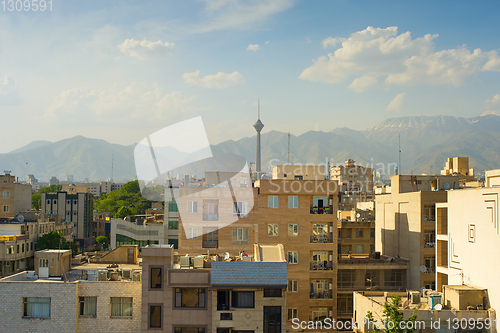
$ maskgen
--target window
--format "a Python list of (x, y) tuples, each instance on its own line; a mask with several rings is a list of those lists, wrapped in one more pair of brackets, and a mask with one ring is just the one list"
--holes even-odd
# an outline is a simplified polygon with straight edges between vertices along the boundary
[(30, 251), (33, 251), (33, 246), (34, 242), (31, 242), (30, 245)]
[(50, 318), (50, 311), (51, 299), (47, 297), (24, 297), (23, 300), (24, 310), (23, 317), (28, 318)]
[(11, 245), (6, 245), (6, 254), (13, 254), (13, 246)]
[(362, 244), (358, 244), (357, 246), (356, 244), (356, 254), (361, 254), (365, 253), (362, 251), (364, 251), (363, 246)]
[(288, 236), (298, 236), (298, 232), (299, 226), (298, 224), (289, 224), (288, 227)]
[(57, 205), (57, 199), (53, 199), (53, 205)]
[(268, 208), (278, 208), (278, 196), (268, 196)]
[(168, 243), (169, 245), (173, 245), (173, 248), (177, 250), (178, 248), (178, 239), (168, 239)]
[(298, 252), (296, 251), (289, 251), (288, 254), (288, 263), (291, 264), (298, 264)]
[(175, 327), (174, 329), (174, 333), (204, 333), (206, 332), (204, 327)]
[(22, 251), (20, 251), (24, 253), (25, 248), (25, 244), (23, 242), (22, 247)]
[(342, 229), (338, 229), (338, 238), (341, 239), (342, 237)]
[(97, 313), (97, 297), (79, 297), (80, 309), (80, 316), (96, 317)]
[(20, 246), (21, 245), (17, 244), (17, 252), (19, 255), (20, 251)]
[(149, 327), (152, 328), (162, 328), (162, 309), (161, 305), (150, 305), (149, 310)]
[(275, 288), (271, 289), (264, 289), (264, 297), (282, 297), (282, 290), (280, 289)]
[(290, 321), (294, 319), (294, 318), (298, 318), (298, 309), (296, 308), (290, 308), (288, 309), (288, 313), (287, 320)]
[(187, 231), (187, 236), (186, 234), (187, 239), (196, 240), (198, 236), (198, 232), (197, 228), (188, 228)]
[(375, 238), (375, 228), (371, 228), (370, 231), (370, 238)]
[(175, 307), (181, 308), (205, 308), (205, 288), (175, 288)]
[(178, 230), (178, 221), (168, 221), (168, 229), (171, 230)]
[(346, 229), (345, 236), (345, 238), (351, 238), (351, 229), (347, 228), (349, 229)]
[(10, 207), (6, 205), (4, 205), (3, 208), (3, 212), (9, 212), (10, 211)]
[(357, 229), (356, 230), (356, 237), (359, 238), (363, 238), (363, 229), (359, 228)]
[(278, 224), (268, 224), (268, 236), (278, 236)]
[(132, 317), (132, 312), (133, 298), (131, 297), (111, 297), (111, 317)]
[(72, 204), (71, 203), (71, 200), (67, 200), (66, 203), (68, 205)]
[(178, 207), (176, 203), (174, 202), (170, 202), (168, 206), (168, 211), (171, 212), (178, 212)]
[(298, 280), (288, 280), (288, 292), (298, 292)]
[(228, 290), (217, 290), (217, 310), (230, 310), (230, 291)]
[(47, 259), (39, 259), (39, 268), (44, 267), (49, 267), (49, 260)]
[(232, 307), (235, 308), (254, 308), (254, 291), (232, 291)]
[(402, 282), (406, 280), (406, 275), (404, 270), (400, 269), (394, 269), (390, 270), (385, 270), (385, 282), (386, 286), (393, 286), (402, 287), (404, 282)]
[(10, 191), (4, 191), (3, 194), (4, 199), (5, 198), (9, 198), (10, 196)]
[(78, 204), (78, 200), (73, 200), (73, 204), (76, 205)]
[(289, 196), (288, 199), (288, 208), (298, 208), (298, 196)]
[(337, 300), (337, 310), (338, 314), (345, 315), (351, 315), (352, 317), (353, 311), (353, 298), (352, 294), (339, 294)]
[(193, 202), (188, 202), (188, 213), (197, 213), (197, 207), (198, 209), (197, 202), (195, 201), (191, 201)]
[(162, 289), (162, 268), (160, 267), (151, 267), (150, 270), (150, 289)]
[(233, 228), (233, 244), (248, 244), (248, 229), (244, 228)]
[(345, 269), (341, 269), (343, 270), (338, 270), (338, 275), (337, 273), (338, 278), (337, 285), (338, 288), (352, 288), (354, 285), (355, 277), (355, 273), (357, 273), (353, 270)]
[(233, 217), (248, 217), (248, 202), (233, 202)]

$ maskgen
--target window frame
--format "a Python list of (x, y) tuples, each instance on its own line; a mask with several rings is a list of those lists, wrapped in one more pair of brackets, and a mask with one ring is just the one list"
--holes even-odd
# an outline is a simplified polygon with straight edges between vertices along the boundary
[[(133, 297), (110, 297), (110, 317), (113, 318), (133, 318)], [(113, 304), (120, 304), (120, 315), (113, 315)], [(126, 304), (130, 304), (130, 315), (125, 316), (124, 313), (124, 309), (123, 305)], [(125, 302), (123, 301), (128, 300), (129, 298), (130, 302)], [(116, 300), (120, 300), (117, 303)]]
[(268, 236), (274, 237), (279, 236), (279, 226), (280, 225), (272, 223), (274, 224), (268, 224)]
[[(33, 318), (50, 319), (51, 317), (51, 298), (49, 297), (23, 297), (23, 317), (21, 318)], [(28, 314), (28, 304), (31, 304), (39, 305), (41, 308), (44, 304), (46, 307), (48, 303), (48, 316), (43, 316), (43, 312), (41, 311), (39, 316), (29, 315)], [(48, 299), (50, 301), (46, 302), (40, 302), (41, 299), (45, 299), (44, 300)], [(33, 300), (30, 303), (29, 300)]]
[[(198, 238), (198, 228), (187, 228), (187, 230), (186, 239), (191, 240), (197, 240)], [(195, 235), (197, 236), (194, 236)]]
[[(248, 244), (248, 228), (233, 228), (232, 235), (232, 244)], [(241, 230), (241, 235), (239, 234), (240, 232)], [(236, 231), (236, 235), (235, 233)], [(246, 236), (246, 240), (245, 238)]]
[(279, 208), (279, 197), (277, 196), (273, 196), (269, 195), (268, 198), (268, 208), (272, 208), (274, 209)]
[[(164, 286), (163, 279), (163, 275), (164, 269), (163, 271), (163, 266), (159, 265), (155, 265), (153, 266), (149, 266), (149, 289), (150, 291), (154, 291), (158, 290), (159, 291), (163, 290), (163, 284)], [(159, 268), (159, 280), (160, 278), (159, 285), (160, 283), (159, 287), (153, 287), (153, 270), (158, 270)]]
[(287, 288), (287, 292), (298, 292), (299, 287), (298, 280), (288, 280)]
[[(148, 329), (153, 330), (162, 330), (163, 328), (163, 308), (162, 304), (147, 304), (149, 305), (148, 318)], [(152, 315), (152, 311), (151, 311), (153, 307), (159, 307), (160, 309), (160, 315), (159, 319), (160, 325), (158, 326), (152, 326), (151, 323)]]
[[(287, 263), (290, 264), (298, 264), (299, 262), (299, 252), (297, 251), (288, 251), (287, 254)], [(291, 260), (295, 262), (291, 262), (290, 260), (290, 256), (292, 253), (292, 258), (296, 259), (295, 260)]]
[[(206, 309), (207, 305), (207, 293), (206, 288), (198, 288), (180, 287), (182, 288), (176, 287), (178, 288), (173, 288), (174, 295), (173, 300), (174, 304), (173, 304), (175, 309)], [(184, 289), (194, 290), (198, 290), (198, 306), (182, 306), (183, 303), (182, 298), (182, 290), (186, 290)], [(203, 306), (200, 306), (200, 295), (204, 293), (203, 302)], [(180, 305), (178, 305), (177, 298), (178, 293), (179, 295), (180, 293)]]
[[(79, 317), (85, 317), (96, 318), (97, 316), (97, 296), (80, 296), (79, 299)], [(85, 310), (85, 303), (94, 303), (95, 305), (95, 314), (81, 314), (86, 311)]]
[[(287, 311), (287, 321), (291, 321), (296, 318), (298, 318), (298, 308), (288, 308)], [(295, 312), (295, 317), (294, 315)]]
[(179, 228), (179, 221), (173, 220), (169, 220), (168, 223), (168, 230), (178, 230)]
[(291, 209), (298, 209), (299, 207), (299, 203), (298, 196), (288, 196), (288, 208)]
[(298, 237), (299, 235), (299, 224), (288, 224), (288, 236), (291, 237)]
[(364, 233), (363, 228), (356, 228), (356, 238), (362, 238), (364, 237)]
[(4, 190), (3, 193), (3, 198), (10, 198), (10, 191), (6, 190)]
[(248, 217), (249, 209), (249, 203), (245, 201), (237, 201), (239, 202), (234, 201), (232, 207), (233, 205), (233, 212), (232, 210), (233, 216), (234, 217)]
[(280, 288), (264, 288), (263, 293), (263, 297), (266, 298), (279, 298), (283, 297), (282, 289)]
[[(246, 291), (238, 290), (232, 290), (231, 293), (231, 307), (237, 309), (242, 309), (240, 308), (246, 309), (255, 308), (255, 291), (251, 291), (245, 290)], [(250, 306), (240, 306), (236, 303), (238, 303), (238, 295), (240, 294), (252, 294), (252, 305)]]
[(191, 213), (194, 214), (198, 213), (198, 202), (196, 201), (188, 201), (188, 206), (187, 213)]

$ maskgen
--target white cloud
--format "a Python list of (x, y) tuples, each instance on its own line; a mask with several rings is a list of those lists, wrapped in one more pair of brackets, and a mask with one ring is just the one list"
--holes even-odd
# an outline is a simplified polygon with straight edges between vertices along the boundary
[(209, 19), (195, 27), (195, 32), (208, 32), (229, 29), (254, 29), (258, 27), (272, 16), (288, 9), (292, 6), (295, 0), (255, 0), (251, 1), (241, 0), (200, 0), (206, 4), (205, 11), (205, 16)]
[(354, 81), (350, 84), (348, 88), (353, 89), (357, 92), (362, 92), (373, 86), (377, 81), (377, 78), (373, 76), (369, 75), (366, 75), (359, 78), (354, 79)]
[(490, 114), (500, 115), (500, 94), (496, 94), (491, 100), (486, 100), (484, 104), (484, 110), (485, 110), (482, 115), (482, 116)]
[(382, 77), (385, 84), (409, 85), (418, 84), (446, 84), (454, 86), (463, 85), (468, 78), (482, 71), (500, 70), (500, 59), (494, 51), (484, 52), (480, 49), (476, 49), (471, 52), (466, 46), (435, 52), (433, 40), (439, 36), (429, 34), (412, 40), (410, 31), (398, 34), (398, 27), (377, 28), (369, 27), (364, 30), (353, 33), (349, 38), (331, 37), (322, 40), (323, 47), (332, 47), (341, 44), (334, 52), (316, 59), (311, 66), (305, 69), (299, 77), (306, 80), (333, 83), (337, 83), (356, 77), (349, 88), (357, 89), (365, 84), (363, 90), (375, 84), (366, 85), (374, 80), (369, 78)]
[(134, 83), (122, 89), (115, 87), (108, 89), (100, 89), (78, 88), (65, 90), (55, 97), (45, 114), (48, 117), (58, 117), (62, 119), (85, 122), (88, 118), (96, 123), (101, 121), (124, 122), (140, 119), (162, 120), (167, 118), (167, 115), (182, 114), (191, 110), (191, 102), (196, 96), (187, 97), (178, 92), (165, 93), (157, 85), (150, 85)]
[(11, 76), (5, 75), (2, 81), (0, 77), (0, 106), (13, 106), (21, 104), (23, 101), (18, 93), (18, 87), (15, 81)]
[(133, 39), (126, 39), (123, 43), (118, 46), (121, 51), (129, 56), (137, 58), (141, 60), (154, 60), (161, 59), (169, 55), (175, 44), (173, 43), (164, 42), (160, 40), (155, 42), (144, 40), (141, 41)]
[(404, 91), (403, 93), (398, 94), (389, 104), (386, 109), (387, 111), (392, 112), (400, 112), (402, 109), (404, 101), (405, 95)]
[(266, 41), (265, 44), (269, 44), (270, 42), (271, 41)]
[(229, 74), (220, 72), (214, 75), (208, 75), (202, 78), (199, 77), (200, 70), (190, 73), (183, 73), (184, 82), (189, 85), (198, 85), (207, 88), (213, 88), (218, 89), (225, 88), (244, 82), (244, 77), (238, 72), (234, 72)]
[(257, 51), (261, 49), (258, 44), (249, 44), (247, 48), (247, 50), (253, 51)]

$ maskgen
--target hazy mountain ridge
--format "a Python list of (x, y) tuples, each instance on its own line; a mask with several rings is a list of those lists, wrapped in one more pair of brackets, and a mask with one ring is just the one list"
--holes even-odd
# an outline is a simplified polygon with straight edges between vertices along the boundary
[[(471, 166), (481, 170), (500, 167), (500, 116), (489, 115), (480, 117), (468, 118), (448, 116), (390, 118), (368, 129), (361, 131), (345, 128), (335, 128), (329, 132), (309, 131), (298, 136), (290, 135), (290, 155), (288, 160), (288, 134), (264, 128), (261, 140), (263, 170), (270, 171), (270, 166), (289, 162), (300, 163), (322, 163), (331, 162), (338, 165), (350, 157), (360, 164), (398, 163), (398, 139), (401, 135), (401, 166), (403, 172), (426, 173), (438, 173), (443, 168), (446, 157), (461, 156), (470, 156)], [(135, 162), (133, 156), (135, 145), (126, 146), (109, 143), (105, 140), (93, 139), (78, 136), (52, 143), (47, 141), (35, 141), (21, 148), (0, 156), (0, 170), (11, 170), (13, 174), (24, 180), (27, 174), (34, 174), (36, 178), (48, 180), (53, 175), (64, 181), (69, 173), (74, 175), (76, 180), (81, 180), (87, 177), (95, 181), (111, 178), (113, 157), (113, 177), (115, 181), (135, 178)], [(211, 146), (214, 155), (227, 154), (241, 155), (250, 162), (255, 161), (256, 144), (254, 136), (235, 140), (230, 140)]]

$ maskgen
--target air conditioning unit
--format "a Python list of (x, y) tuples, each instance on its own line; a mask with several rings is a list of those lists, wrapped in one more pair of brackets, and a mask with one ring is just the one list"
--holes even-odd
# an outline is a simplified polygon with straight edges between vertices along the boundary
[(409, 295), (410, 303), (413, 304), (419, 304), (420, 302), (420, 292), (418, 291), (409, 291)]
[(433, 291), (432, 289), (423, 289), (422, 292), (422, 296), (425, 297), (429, 297), (430, 293), (434, 292)]
[(142, 280), (142, 271), (134, 271), (132, 274), (132, 281), (137, 282), (141, 282)]
[(98, 278), (98, 281), (107, 281), (107, 271), (103, 270), (98, 270), (97, 274)]
[(132, 277), (132, 272), (130, 268), (125, 268), (127, 269), (122, 269), (121, 273), (122, 278), (127, 279), (131, 279)]

